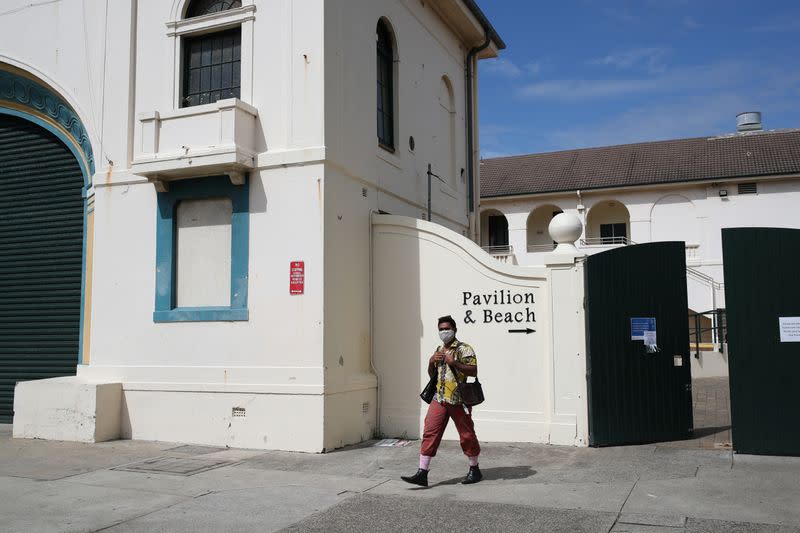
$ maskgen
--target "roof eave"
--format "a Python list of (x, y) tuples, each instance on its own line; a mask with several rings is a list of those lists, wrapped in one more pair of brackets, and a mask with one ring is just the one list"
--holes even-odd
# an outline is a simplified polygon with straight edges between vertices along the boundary
[(603, 186), (558, 189), (543, 191), (513, 193), (487, 196), (481, 195), (481, 200), (499, 200), (542, 195), (551, 195), (573, 193), (579, 190), (582, 192), (594, 191), (619, 190), (637, 188), (649, 186), (656, 187), (691, 185), (706, 184), (716, 182), (730, 182), (743, 181), (757, 179), (793, 179), (800, 178), (800, 172), (780, 173), (760, 174), (720, 177), (712, 177), (692, 180), (678, 181), (667, 181), (627, 184), (619, 184)]

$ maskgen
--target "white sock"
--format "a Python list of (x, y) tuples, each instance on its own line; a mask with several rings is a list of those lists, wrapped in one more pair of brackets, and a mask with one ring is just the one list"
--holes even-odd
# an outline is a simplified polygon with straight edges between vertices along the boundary
[(430, 456), (420, 455), (419, 468), (425, 470), (429, 470), (429, 466), (432, 458), (432, 456)]

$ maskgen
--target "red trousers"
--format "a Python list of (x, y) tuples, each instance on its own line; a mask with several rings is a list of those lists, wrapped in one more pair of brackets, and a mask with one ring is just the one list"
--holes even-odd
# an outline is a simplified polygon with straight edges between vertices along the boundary
[(466, 413), (462, 405), (441, 404), (433, 400), (430, 404), (425, 420), (420, 454), (427, 456), (435, 456), (446, 428), (449, 418), (453, 419), (460, 438), (460, 443), (464, 454), (470, 457), (477, 457), (480, 453), (480, 447), (475, 433), (473, 421), (471, 417), (471, 406)]

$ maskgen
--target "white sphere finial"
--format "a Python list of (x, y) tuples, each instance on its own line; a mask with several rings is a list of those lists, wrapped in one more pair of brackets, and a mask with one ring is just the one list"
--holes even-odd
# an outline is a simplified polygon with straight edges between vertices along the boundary
[(578, 251), (574, 243), (579, 239), (582, 233), (583, 226), (580, 220), (576, 215), (569, 213), (561, 213), (552, 218), (548, 228), (550, 236), (558, 244), (554, 253), (577, 253)]

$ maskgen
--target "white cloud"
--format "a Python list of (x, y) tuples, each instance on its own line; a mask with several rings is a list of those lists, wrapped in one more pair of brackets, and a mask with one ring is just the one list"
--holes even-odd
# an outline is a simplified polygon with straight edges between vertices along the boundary
[(664, 70), (664, 66), (662, 60), (669, 51), (669, 49), (664, 47), (640, 47), (607, 55), (590, 61), (590, 64), (599, 65), (607, 65), (615, 67), (618, 69), (629, 69), (635, 67), (644, 66), (649, 72), (660, 72)]
[(567, 149), (598, 146), (605, 146), (649, 141), (703, 136), (735, 131), (735, 117), (736, 113), (753, 105), (753, 99), (737, 94), (725, 92), (702, 98), (698, 97), (683, 101), (654, 106), (650, 105), (634, 107), (623, 112), (602, 123), (596, 124), (583, 124), (550, 133), (548, 140), (553, 149)]
[(694, 18), (690, 16), (685, 16), (682, 21), (682, 25), (684, 29), (689, 30), (701, 29), (704, 26)]
[(542, 62), (538, 61), (533, 61), (525, 64), (525, 70), (530, 74), (534, 76), (539, 75), (543, 67)]
[(507, 58), (501, 57), (482, 62), (482, 66), (487, 74), (494, 74), (505, 77), (512, 78), (516, 78), (523, 74), (523, 70)]
[(618, 79), (572, 79), (552, 80), (527, 84), (517, 87), (517, 96), (526, 99), (542, 99), (569, 101), (615, 98), (639, 94), (655, 94), (675, 92), (684, 90), (705, 91), (728, 87), (740, 80), (752, 80), (756, 73), (752, 66), (742, 62), (730, 61), (716, 64), (680, 67), (649, 77)]

